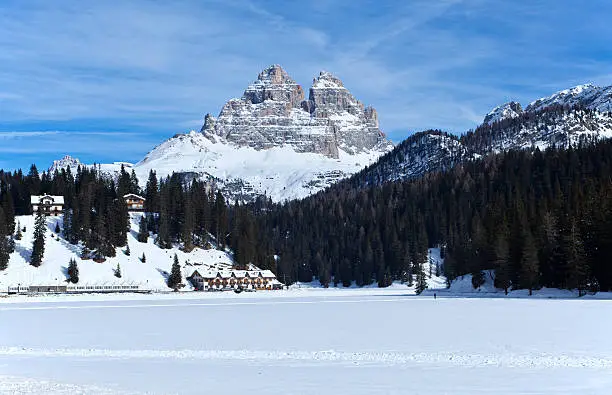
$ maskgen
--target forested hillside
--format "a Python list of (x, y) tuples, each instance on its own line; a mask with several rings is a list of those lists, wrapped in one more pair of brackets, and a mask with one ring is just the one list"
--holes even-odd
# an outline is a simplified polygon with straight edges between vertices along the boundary
[(487, 122), (461, 136), (457, 136), (437, 130), (430, 130), (417, 133), (407, 138), (373, 164), (343, 182), (347, 182), (356, 187), (367, 185), (379, 185), (387, 182), (418, 177), (430, 171), (446, 171), (459, 163), (510, 150), (539, 148), (543, 150), (549, 147), (564, 148), (587, 144), (612, 137), (612, 113), (575, 105), (552, 104), (530, 111), (522, 111), (513, 117), (499, 118), (494, 121)]
[(410, 280), (411, 274), (419, 277), (427, 246), (442, 244), (446, 256), (445, 271), (449, 279), (468, 273), (474, 273), (477, 282), (482, 269), (497, 269), (497, 285), (501, 288), (522, 288), (551, 287), (612, 290), (612, 202), (612, 142), (606, 141), (595, 145), (559, 150), (512, 151), (459, 165), (446, 172), (431, 173), (417, 179), (355, 189), (351, 182), (341, 183), (310, 198), (260, 210), (257, 220), (257, 247), (279, 255), (278, 272), (294, 280), (307, 280), (313, 275), (325, 283), (333, 279), (346, 285), (355, 280), (359, 284), (368, 284), (375, 281), (384, 286), (394, 279)]
[(549, 287), (612, 290), (612, 176), (612, 142), (606, 141), (577, 148), (512, 151), (462, 163), (444, 172), (431, 172), (419, 178), (376, 185), (355, 187), (352, 182), (343, 182), (306, 199), (279, 204), (260, 198), (250, 205), (227, 204), (222, 194), (200, 181), (186, 182), (178, 174), (160, 180), (151, 172), (145, 189), (139, 190), (137, 177), (122, 170), (115, 181), (92, 169), (80, 168), (73, 177), (69, 169), (39, 175), (34, 165), (27, 176), (20, 172), (0, 173), (0, 269), (6, 269), (5, 258), (19, 232), (14, 214), (29, 214), (29, 195), (48, 193), (65, 195), (66, 207), (62, 231), (65, 238), (79, 248), (82, 259), (104, 260), (125, 245), (128, 230), (127, 209), (121, 196), (127, 192), (142, 193), (147, 199), (146, 214), (141, 222), (138, 239), (146, 241), (151, 231), (157, 245), (162, 248), (179, 248), (188, 253), (193, 247), (230, 249), (237, 264), (242, 267), (251, 262), (262, 268), (270, 268), (285, 282), (320, 280), (322, 284), (365, 285), (374, 283), (385, 286), (396, 280), (423, 286), (428, 247), (441, 246), (445, 259), (444, 272), (450, 280), (462, 274), (471, 273), (477, 286), (483, 269), (496, 269), (496, 285), (503, 289)]

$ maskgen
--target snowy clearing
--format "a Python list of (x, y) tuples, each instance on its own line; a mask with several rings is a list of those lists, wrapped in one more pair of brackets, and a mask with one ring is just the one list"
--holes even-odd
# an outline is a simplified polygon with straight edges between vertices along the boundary
[(198, 394), (207, 393), (366, 394), (451, 394), (497, 393), (508, 394), (608, 394), (612, 381), (612, 340), (608, 333), (612, 318), (612, 300), (474, 299), (418, 297), (389, 291), (378, 293), (373, 290), (347, 290), (336, 292), (292, 291), (273, 294), (286, 297), (270, 297), (259, 294), (200, 298), (172, 295), (154, 295), (142, 300), (128, 295), (107, 295), (103, 298), (55, 298), (21, 300), (10, 298), (11, 303), (0, 303), (0, 393), (35, 394), (45, 393), (130, 394)]

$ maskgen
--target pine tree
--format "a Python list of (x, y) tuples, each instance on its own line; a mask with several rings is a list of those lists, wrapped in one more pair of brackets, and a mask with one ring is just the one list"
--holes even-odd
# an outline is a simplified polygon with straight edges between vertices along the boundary
[(521, 254), (521, 286), (529, 290), (529, 295), (532, 295), (532, 290), (538, 285), (539, 273), (539, 264), (536, 246), (532, 234), (528, 229), (523, 229), (523, 246)]
[(137, 236), (137, 240), (142, 243), (147, 243), (149, 235), (146, 216), (144, 215), (140, 218), (139, 225), (139, 231)]
[(146, 257), (144, 251), (141, 258), (141, 262), (143, 263), (146, 263)]
[(420, 294), (427, 288), (426, 275), (423, 269), (422, 264), (418, 264), (417, 267), (416, 286), (415, 290), (416, 294)]
[(508, 289), (511, 284), (511, 272), (509, 246), (506, 238), (504, 234), (500, 233), (497, 237), (494, 247), (493, 254), (493, 260), (492, 265), (495, 269), (495, 286), (504, 290), (505, 294), (508, 295)]
[(579, 234), (579, 230), (576, 221), (572, 221), (567, 235), (563, 239), (563, 247), (565, 258), (567, 263), (566, 272), (568, 277), (567, 282), (567, 287), (570, 289), (578, 289), (580, 297), (582, 295), (584, 290), (588, 287), (589, 269), (587, 262), (582, 240)]
[(145, 191), (145, 212), (150, 213), (155, 213), (159, 212), (159, 198), (158, 181), (156, 176), (155, 171), (151, 170), (149, 173), (148, 182), (147, 180)]
[(16, 232), (14, 238), (16, 240), (21, 240), (23, 236), (22, 234), (22, 230), (20, 224), (18, 223), (16, 228)]
[(131, 182), (130, 176), (125, 170), (124, 166), (122, 164), (121, 166), (119, 175), (117, 179), (118, 184), (117, 187), (117, 194), (119, 198), (124, 198), (122, 197), (130, 192), (132, 183)]
[(113, 204), (109, 211), (109, 215), (112, 209), (112, 216), (108, 216), (109, 226), (112, 230), (111, 242), (114, 246), (121, 247), (127, 245), (127, 233), (129, 232), (130, 224), (129, 214), (127, 204), (123, 198), (119, 198), (114, 200)]
[(122, 277), (121, 270), (119, 263), (118, 263), (114, 271), (114, 276), (118, 278), (120, 278)]
[(172, 244), (170, 240), (170, 231), (169, 216), (167, 212), (163, 212), (159, 218), (159, 225), (158, 234), (156, 239), (156, 243), (160, 248), (164, 249), (168, 249), (172, 248)]
[(4, 211), (0, 206), (0, 271), (7, 270), (10, 257), (10, 249), (8, 229), (4, 212)]
[(67, 268), (68, 279), (67, 281), (72, 283), (74, 284), (78, 283), (79, 279), (79, 271), (76, 260), (72, 257), (69, 262), (68, 269)]
[(34, 233), (34, 238), (32, 251), (31, 258), (31, 265), (37, 267), (41, 265), (43, 259), (45, 247), (45, 242), (46, 220), (44, 213), (40, 209), (36, 214)]
[(181, 271), (178, 258), (176, 254), (175, 254), (170, 276), (168, 278), (167, 283), (168, 287), (173, 289), (176, 290), (180, 286), (182, 279), (181, 275)]
[(139, 182), (134, 169), (133, 168), (130, 174), (130, 185), (129, 192), (135, 194), (139, 194), (141, 193), (139, 185)]
[(473, 288), (476, 289), (480, 288), (485, 282), (485, 278), (484, 273), (481, 269), (476, 271), (472, 273), (472, 278), (471, 280)]
[(223, 248), (225, 244), (226, 240), (227, 226), (227, 209), (224, 197), (223, 196), (220, 191), (218, 191), (215, 198), (213, 214), (214, 228), (215, 235), (217, 243), (219, 248)]
[(181, 238), (183, 242), (183, 250), (186, 252), (191, 252), (194, 247), (193, 241), (193, 237), (195, 226), (195, 222), (193, 206), (190, 195), (187, 194), (185, 197), (185, 201), (183, 209), (183, 218), (181, 230)]

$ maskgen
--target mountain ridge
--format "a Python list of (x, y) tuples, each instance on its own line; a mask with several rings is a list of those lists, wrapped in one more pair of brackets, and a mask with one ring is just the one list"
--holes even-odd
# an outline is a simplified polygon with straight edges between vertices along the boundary
[[(217, 117), (207, 114), (200, 132), (178, 134), (158, 145), (133, 167), (142, 183), (154, 169), (161, 177), (178, 171), (191, 177), (212, 179), (229, 198), (247, 201), (259, 195), (270, 196), (275, 202), (308, 196), (354, 174), (369, 180), (378, 183), (420, 176), (429, 171), (445, 171), (463, 161), (510, 149), (546, 148), (552, 146), (567, 146), (612, 137), (612, 117), (609, 110), (612, 99), (612, 87), (600, 87), (588, 84), (566, 89), (533, 101), (524, 108), (517, 102), (504, 103), (491, 110), (477, 128), (458, 136), (436, 130), (420, 132), (409, 137), (393, 149), (378, 127), (377, 112), (354, 98), (339, 78), (324, 70), (314, 79), (307, 100), (303, 88), (278, 65), (273, 65), (260, 72), (256, 80), (248, 85), (241, 98), (228, 100)], [(102, 165), (109, 171), (118, 170), (116, 165)]]

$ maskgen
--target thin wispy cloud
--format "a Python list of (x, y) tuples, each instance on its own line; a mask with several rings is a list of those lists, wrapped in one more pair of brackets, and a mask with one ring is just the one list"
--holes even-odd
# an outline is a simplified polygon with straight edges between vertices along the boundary
[[(120, 2), (23, 0), (0, 3), (0, 131), (2, 162), (24, 167), (31, 159), (17, 154), (19, 149), (41, 153), (39, 161), (48, 162), (65, 153), (79, 153), (94, 161), (138, 160), (159, 142), (173, 134), (199, 128), (206, 112), (217, 113), (227, 99), (238, 96), (262, 68), (280, 62), (296, 80), (306, 87), (322, 68), (337, 74), (359, 99), (377, 108), (382, 128), (395, 140), (400, 140), (412, 132), (428, 128), (439, 128), (458, 133), (475, 126), (492, 107), (510, 99), (526, 103), (559, 89), (586, 82), (612, 84), (608, 38), (612, 32), (609, 21), (612, 5), (602, 0), (579, 4), (566, 0), (491, 2), (482, 0), (410, 1), (329, 1), (291, 2), (253, 0), (152, 2), (143, 0), (128, 0)], [(26, 148), (6, 143), (22, 139), (30, 141)], [(111, 136), (109, 131), (128, 134)], [(60, 133), (35, 134), (47, 130)]]

